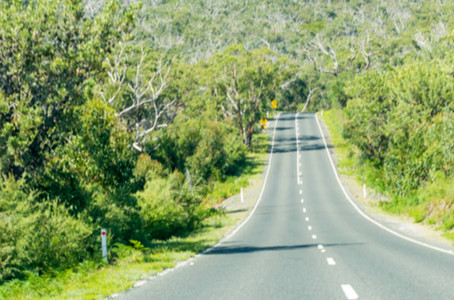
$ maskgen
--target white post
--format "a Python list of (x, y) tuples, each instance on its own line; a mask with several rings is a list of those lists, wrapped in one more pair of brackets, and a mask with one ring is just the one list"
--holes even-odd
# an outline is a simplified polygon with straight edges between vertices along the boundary
[(105, 229), (101, 229), (101, 234), (102, 250), (102, 256), (105, 261), (107, 261), (107, 248), (106, 235), (106, 231)]
[(363, 184), (363, 198), (366, 198), (367, 193), (366, 190), (366, 184)]
[(241, 193), (240, 191), (241, 197), (241, 203), (244, 203), (244, 199), (243, 188), (241, 188)]
[(267, 114), (267, 118), (269, 118), (269, 112), (267, 110), (266, 116)]

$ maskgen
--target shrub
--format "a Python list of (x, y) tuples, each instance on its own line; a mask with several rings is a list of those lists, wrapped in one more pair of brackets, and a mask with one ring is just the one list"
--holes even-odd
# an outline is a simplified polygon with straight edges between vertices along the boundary
[(22, 190), (23, 180), (16, 181), (13, 177), (2, 177), (0, 183), (0, 283), (11, 278), (22, 278), (28, 271), (41, 273), (53, 269), (59, 269), (71, 267), (88, 256), (87, 249), (89, 242), (89, 237), (92, 232), (92, 227), (69, 215), (64, 207), (56, 202), (34, 203), (36, 193), (26, 193)]
[(190, 190), (184, 181), (184, 177), (181, 173), (175, 172), (165, 178), (150, 174), (144, 190), (136, 194), (139, 206), (141, 210), (141, 215), (146, 236), (150, 239), (166, 239), (174, 235), (182, 234), (194, 228), (198, 220), (198, 207), (200, 200), (196, 193)]
[(169, 169), (184, 172), (188, 169), (195, 183), (201, 183), (211, 180), (223, 180), (225, 175), (236, 174), (244, 166), (246, 159), (246, 148), (236, 130), (232, 125), (226, 122), (217, 122), (202, 118), (196, 119), (186, 119), (183, 117), (175, 119), (175, 121), (159, 139), (159, 146), (156, 153), (154, 153), (155, 157)]
[(113, 193), (115, 194), (106, 193), (103, 189), (98, 186), (92, 186), (93, 197), (92, 200), (84, 215), (89, 216), (88, 220), (92, 220), (97, 229), (104, 228), (109, 231), (109, 236), (115, 241), (125, 242), (132, 238), (136, 239), (140, 238), (141, 224), (140, 216), (136, 198), (128, 193), (128, 191)]
[(226, 154), (225, 165), (225, 173), (228, 175), (237, 175), (245, 167), (246, 163), (246, 155), (247, 149), (243, 142), (242, 143), (241, 137), (233, 132), (232, 132), (224, 136), (224, 150)]

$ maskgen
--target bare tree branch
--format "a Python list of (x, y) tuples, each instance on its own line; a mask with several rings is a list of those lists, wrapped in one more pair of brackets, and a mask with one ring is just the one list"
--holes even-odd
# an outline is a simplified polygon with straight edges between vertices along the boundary
[(309, 103), (309, 102), (315, 93), (316, 91), (320, 89), (320, 87), (316, 87), (312, 89), (311, 88), (311, 81), (309, 81), (308, 88), (309, 88), (309, 92), (306, 97), (306, 102), (301, 112), (304, 112), (306, 110)]
[(155, 71), (149, 72), (150, 64), (147, 60), (147, 56), (142, 47), (140, 58), (134, 68), (133, 77), (127, 78), (127, 72), (132, 66), (128, 65), (128, 57), (126, 54), (125, 47), (121, 46), (117, 53), (114, 54), (112, 59), (107, 59), (107, 74), (109, 81), (109, 85), (115, 89), (108, 98), (105, 91), (99, 93), (107, 103), (117, 111), (115, 116), (126, 120), (130, 127), (135, 133), (135, 139), (132, 147), (139, 151), (144, 151), (142, 146), (148, 139), (149, 134), (158, 128), (163, 121), (163, 116), (169, 112), (176, 104), (177, 100), (162, 99), (161, 95), (167, 86), (167, 80), (171, 67), (171, 62), (163, 63), (162, 59), (158, 61)]

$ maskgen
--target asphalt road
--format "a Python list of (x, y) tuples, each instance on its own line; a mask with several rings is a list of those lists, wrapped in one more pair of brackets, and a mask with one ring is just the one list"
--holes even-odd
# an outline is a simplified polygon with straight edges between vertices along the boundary
[(364, 217), (350, 202), (340, 187), (330, 161), (314, 114), (282, 114), (275, 123), (274, 144), (262, 196), (251, 217), (235, 234), (207, 253), (198, 257), (188, 264), (119, 295), (120, 299), (342, 299), (454, 299), (454, 256), (413, 243), (385, 230)]

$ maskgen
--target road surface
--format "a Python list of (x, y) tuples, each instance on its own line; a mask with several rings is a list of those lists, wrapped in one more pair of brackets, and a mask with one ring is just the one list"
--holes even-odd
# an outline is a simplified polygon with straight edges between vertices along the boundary
[(315, 114), (296, 114), (287, 113), (280, 116), (274, 123), (274, 143), (262, 195), (253, 213), (245, 224), (218, 246), (184, 266), (121, 294), (119, 299), (345, 299), (454, 299), (454, 255), (432, 249), (410, 241), (382, 228), (362, 215), (347, 198), (336, 178)]

